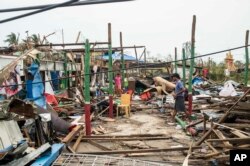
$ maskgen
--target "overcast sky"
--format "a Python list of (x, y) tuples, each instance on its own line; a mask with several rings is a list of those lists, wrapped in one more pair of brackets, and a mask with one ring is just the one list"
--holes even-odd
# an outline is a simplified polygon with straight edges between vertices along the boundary
[[(113, 46), (119, 46), (119, 31), (123, 32), (124, 45), (130, 46), (135, 45), (145, 45), (150, 52), (150, 56), (160, 56), (166, 59), (168, 54), (174, 54), (174, 47), (178, 47), (178, 58), (181, 59), (181, 49), (184, 42), (190, 41), (191, 33), (192, 16), (195, 14), (197, 18), (196, 35), (196, 52), (203, 54), (230, 48), (244, 45), (245, 35), (246, 30), (250, 28), (250, 0), (137, 0), (135, 1), (111, 4), (107, 4), (84, 6), (64, 8), (59, 8), (32, 16), (6, 23), (0, 24), (0, 46), (7, 45), (3, 41), (10, 32), (20, 33), (21, 37), (26, 37), (25, 31), (29, 30), (29, 34), (38, 33), (41, 35), (46, 35), (52, 32), (56, 32), (56, 35), (50, 37), (49, 41), (57, 43), (62, 41), (61, 29), (64, 30), (65, 37), (65, 42), (75, 42), (78, 31), (82, 31), (81, 41), (84, 37), (90, 39), (90, 41), (107, 41), (107, 24), (112, 22)], [(44, 4), (58, 2), (65, 2), (61, 0), (1, 0), (0, 5), (0, 9), (8, 8)], [(235, 59), (244, 60), (244, 49), (231, 52), (235, 55)], [(22, 12), (17, 12), (13, 13), (0, 13), (0, 19), (24, 13)], [(220, 54), (211, 57), (217, 61), (222, 61), (226, 54)], [(134, 50), (127, 50), (128, 53), (134, 54)]]

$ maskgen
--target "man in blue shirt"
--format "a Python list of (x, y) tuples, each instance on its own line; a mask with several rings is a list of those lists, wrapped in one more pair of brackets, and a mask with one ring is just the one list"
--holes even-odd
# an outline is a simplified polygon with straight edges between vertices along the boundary
[(173, 96), (175, 99), (175, 108), (174, 112), (172, 116), (172, 120), (175, 121), (175, 117), (178, 111), (179, 112), (185, 112), (185, 102), (184, 95), (185, 89), (182, 82), (181, 83), (180, 77), (178, 73), (174, 73), (172, 76), (173, 80), (176, 84), (175, 91), (173, 95)]

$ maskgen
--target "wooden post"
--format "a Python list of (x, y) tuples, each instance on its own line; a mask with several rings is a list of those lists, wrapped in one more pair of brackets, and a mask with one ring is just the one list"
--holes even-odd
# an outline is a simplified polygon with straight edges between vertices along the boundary
[(69, 74), (68, 69), (68, 59), (65, 52), (63, 53), (64, 55), (64, 76), (65, 78), (63, 80), (63, 89), (67, 89), (69, 87), (68, 84), (69, 80), (68, 82), (69, 79), (68, 74)]
[(124, 86), (125, 72), (124, 74), (125, 70), (124, 58), (123, 45), (122, 32), (120, 32), (120, 40), (121, 54), (122, 69), (122, 87), (124, 87)]
[(183, 74), (182, 78), (183, 76), (183, 84), (185, 88), (186, 78), (186, 65), (185, 54), (185, 50), (183, 47), (182, 52), (182, 56), (183, 62), (182, 60)]
[(249, 63), (248, 47), (249, 35), (249, 30), (246, 31), (245, 44), (245, 56), (246, 60), (245, 69), (245, 81), (244, 82), (246, 87), (248, 83), (248, 77)]
[(111, 29), (111, 23), (108, 23), (108, 44), (109, 42), (108, 46), (109, 50), (108, 52), (109, 56), (109, 64), (108, 68), (109, 72), (108, 74), (109, 80), (109, 117), (112, 118), (113, 118), (113, 75), (112, 68), (113, 70), (112, 65), (112, 44)]
[(85, 112), (85, 119), (86, 135), (91, 135), (91, 128), (90, 111), (91, 107), (90, 102), (90, 48), (89, 41), (87, 38), (85, 45), (85, 60), (84, 62), (85, 66), (84, 84), (84, 88), (85, 106), (84, 108)]
[[(139, 62), (138, 57), (136, 46), (134, 44), (135, 57), (136, 55), (137, 68), (139, 66)], [(136, 69), (139, 75), (140, 75), (140, 69), (136, 68), (138, 69)]]
[(177, 73), (177, 48), (175, 46), (175, 64), (174, 62), (175, 66), (175, 73)]
[(188, 94), (188, 100), (189, 102), (188, 109), (190, 116), (192, 113), (192, 78), (194, 67), (194, 62), (195, 46), (195, 35), (196, 21), (196, 17), (194, 14), (193, 18), (192, 29), (191, 44), (191, 55), (190, 66), (189, 79)]

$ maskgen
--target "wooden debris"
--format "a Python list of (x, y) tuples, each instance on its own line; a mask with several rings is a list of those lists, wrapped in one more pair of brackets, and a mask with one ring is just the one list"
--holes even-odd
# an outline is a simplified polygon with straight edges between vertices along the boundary
[(23, 166), (28, 164), (28, 163), (36, 158), (51, 147), (49, 143), (45, 143), (47, 144), (44, 144), (40, 147), (34, 151), (23, 157), (16, 160), (11, 161), (13, 162), (8, 163), (9, 166)]
[(160, 140), (169, 139), (172, 137), (168, 136), (164, 136), (166, 137), (136, 137), (128, 138), (130, 137), (126, 138), (125, 137), (123, 138), (98, 138), (84, 137), (83, 136), (82, 141), (87, 140), (91, 140), (106, 141), (127, 141), (142, 140)]
[[(155, 149), (148, 149), (132, 150), (122, 150), (106, 151), (99, 151), (85, 152), (81, 152), (79, 153), (90, 154), (96, 154), (100, 155), (105, 154), (103, 155), (116, 154), (122, 154), (139, 153), (150, 153), (155, 152), (159, 153), (160, 152), (177, 151), (189, 150), (189, 147), (174, 147), (172, 148)], [(198, 146), (194, 146), (194, 147), (191, 148), (193, 149), (199, 149), (202, 147)]]
[(62, 141), (62, 142), (67, 144), (71, 142), (74, 138), (83, 128), (83, 126), (79, 125), (74, 128), (73, 129)]
[(107, 122), (114, 122), (116, 120), (111, 118), (105, 117), (97, 117), (101, 120)]
[(92, 145), (93, 145), (102, 150), (106, 151), (110, 151), (112, 150), (102, 145), (97, 142), (92, 140), (88, 140), (87, 142), (91, 144)]
[(81, 133), (79, 137), (77, 139), (72, 148), (75, 152), (76, 151), (80, 143), (82, 138), (83, 138), (84, 135)]

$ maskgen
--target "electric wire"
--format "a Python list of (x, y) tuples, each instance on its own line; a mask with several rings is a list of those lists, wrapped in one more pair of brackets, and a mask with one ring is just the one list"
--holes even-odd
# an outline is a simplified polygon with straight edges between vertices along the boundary
[[(131, 1), (135, 1), (133, 0), (87, 0), (83, 1), (77, 2), (71, 4), (65, 5), (65, 4), (58, 7), (67, 7), (76, 6), (89, 5), (98, 4), (111, 3), (122, 2)], [(31, 10), (40, 9), (51, 6), (52, 5), (59, 5), (57, 4), (46, 4), (46, 5), (30, 6), (14, 8), (4, 9), (0, 9), (0, 13), (15, 12), (20, 11)]]
[(54, 5), (51, 5), (35, 11), (23, 14), (9, 18), (2, 20), (0, 20), (0, 24), (12, 21), (25, 17), (40, 13), (50, 10), (54, 9), (63, 5), (68, 5), (78, 1), (80, 0), (69, 0), (71, 1), (66, 1), (66, 2)]

